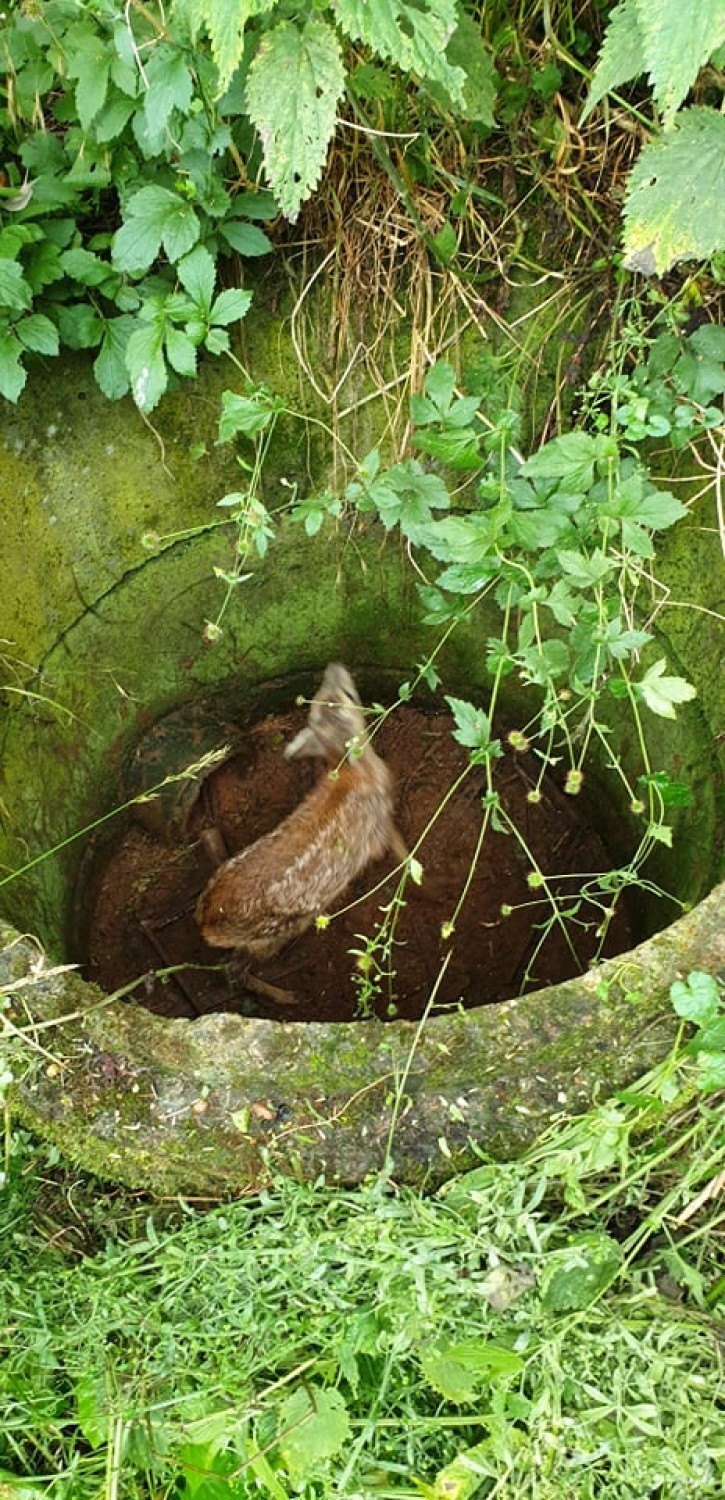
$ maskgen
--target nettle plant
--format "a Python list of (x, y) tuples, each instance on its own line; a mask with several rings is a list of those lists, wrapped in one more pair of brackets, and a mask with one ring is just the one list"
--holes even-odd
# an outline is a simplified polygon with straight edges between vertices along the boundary
[[(489, 827), (516, 837), (529, 864), (532, 915), (541, 932), (527, 975), (554, 924), (562, 928), (576, 960), (571, 932), (595, 908), (600, 949), (622, 892), (635, 885), (663, 894), (642, 872), (656, 844), (672, 845), (669, 809), (690, 805), (691, 790), (652, 762), (647, 741), (647, 715), (675, 719), (678, 706), (695, 697), (694, 686), (668, 671), (666, 659), (652, 652), (654, 536), (687, 515), (686, 505), (653, 482), (616, 407), (617, 385), (609, 393), (608, 431), (600, 431), (604, 386), (600, 385), (594, 431), (574, 430), (553, 439), (526, 460), (516, 450), (517, 417), (506, 408), (487, 426), (481, 414), (485, 394), (459, 395), (453, 367), (441, 360), (428, 371), (423, 393), (411, 399), (414, 446), (420, 454), (385, 467), (376, 449), (359, 463), (342, 496), (325, 491), (283, 507), (312, 536), (344, 514), (377, 518), (387, 534), (400, 533), (416, 566), (423, 619), (439, 631), (438, 643), (399, 691), (400, 703), (425, 684), (433, 690), (441, 684), (435, 661), (450, 632), (491, 596), (500, 608), (501, 630), (484, 643), (490, 687), (485, 706), (447, 695), (456, 739), (469, 750), (469, 768), (483, 767), (485, 780), (477, 858)], [(531, 802), (541, 801), (544, 776), (553, 767), (569, 795), (580, 793), (593, 750), (621, 781), (639, 837), (627, 865), (582, 879), (574, 896), (558, 894), (503, 806), (496, 788), (495, 764), (504, 752), (493, 727), (505, 679), (513, 674), (532, 691), (530, 716), (508, 737), (513, 750), (531, 750), (538, 759), (540, 776), (528, 795)], [(275, 517), (265, 508), (257, 487), (263, 456), (285, 404), (266, 389), (249, 385), (243, 395), (226, 392), (220, 435), (226, 441), (240, 435), (252, 441), (257, 459), (244, 465), (251, 487), (220, 501), (238, 523), (237, 568), (222, 576), (227, 589), (217, 619), (207, 627), (211, 640), (221, 633), (224, 611), (234, 588), (246, 578), (254, 552), (264, 556), (275, 529)], [(416, 844), (378, 931), (356, 950), (364, 1006), (392, 971), (396, 925), (408, 879), (422, 879), (426, 829)], [(610, 717), (613, 700), (625, 701), (634, 725), (642, 769), (632, 781), (612, 748)], [(688, 436), (707, 429), (712, 412), (689, 401)], [(463, 507), (453, 512), (446, 476), (465, 480)], [(444, 939), (452, 937), (467, 885), (443, 930)], [(678, 410), (682, 392), (675, 383), (672, 398)], [(672, 421), (673, 442), (684, 424)]]
[(261, 224), (282, 214), (293, 221), (320, 179), (348, 84), (349, 66), (367, 56), (400, 69), (412, 91), (429, 89), (440, 107), (481, 113), (481, 68), (491, 100), (493, 65), (471, 18), (459, 17), (456, 0), (352, 0), (234, 3), (224, 0), (172, 0), (172, 4), (26, 0), (2, 15), (0, 53), (5, 69), (4, 101), (0, 110), (0, 395), (15, 402), (25, 386), (27, 355), (56, 356), (61, 348), (96, 350), (93, 367), (100, 389), (113, 400), (130, 392), (142, 412), (152, 411), (172, 380), (195, 376), (199, 349), (218, 356), (229, 349), (228, 326), (244, 317), (251, 300), (249, 292), (233, 288), (216, 293), (229, 256), (259, 257), (273, 248)]

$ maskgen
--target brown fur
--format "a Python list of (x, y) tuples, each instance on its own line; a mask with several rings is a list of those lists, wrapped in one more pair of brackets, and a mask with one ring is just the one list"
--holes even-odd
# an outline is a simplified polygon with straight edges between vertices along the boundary
[(393, 822), (393, 785), (391, 773), (364, 737), (366, 726), (353, 680), (343, 665), (330, 663), (310, 710), (307, 727), (287, 746), (287, 756), (309, 755), (324, 756), (327, 770), (312, 792), (279, 826), (226, 862), (213, 876), (199, 898), (195, 917), (208, 944), (239, 949), (254, 957), (269, 958), (313, 923), (369, 864), (390, 849), (399, 858), (406, 858), (404, 844)]

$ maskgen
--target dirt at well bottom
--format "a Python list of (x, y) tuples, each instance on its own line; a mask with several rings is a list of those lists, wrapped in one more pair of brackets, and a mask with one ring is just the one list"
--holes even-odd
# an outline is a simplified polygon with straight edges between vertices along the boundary
[[(288, 1021), (345, 1021), (370, 1015), (415, 1019), (424, 1012), (447, 952), (451, 954), (435, 1000), (436, 1009), (492, 1003), (582, 972), (598, 951), (602, 910), (582, 902), (568, 925), (570, 944), (559, 922), (543, 930), (552, 911), (542, 892), (527, 885), (531, 865), (517, 837), (489, 827), (479, 850), (485, 773), (476, 766), (456, 785), (469, 763), (468, 752), (453, 740), (451, 718), (407, 705), (385, 719), (374, 744), (396, 775), (397, 823), (409, 848), (429, 829), (416, 855), (425, 871), (420, 886), (408, 879), (395, 927), (395, 940), (376, 994), (372, 992), (354, 954), (375, 931), (399, 886), (392, 857), (368, 868), (359, 881), (345, 892), (324, 931), (312, 928), (265, 964), (255, 962), (253, 972), (267, 983), (294, 993), (295, 1003), (283, 1005), (247, 990), (226, 960), (235, 956), (204, 944), (193, 917), (196, 899), (215, 867), (198, 835), (207, 827), (218, 829), (230, 856), (276, 826), (310, 790), (321, 771), (318, 762), (285, 760), (282, 747), (304, 722), (303, 711), (269, 716), (249, 730), (243, 748), (209, 775), (189, 817), (184, 838), (173, 845), (134, 822), (96, 859), (92, 875), (85, 970), (107, 993), (130, 986), (126, 999), (163, 1015), (191, 1017), (218, 1009)], [(495, 784), (504, 808), (553, 888), (576, 908), (581, 876), (608, 869), (611, 863), (601, 837), (583, 819), (582, 798), (567, 796), (547, 774), (538, 803), (527, 800), (539, 773), (536, 759), (505, 749), (495, 765)], [(602, 953), (610, 956), (630, 947), (634, 937), (626, 907), (621, 903), (609, 925)], [(447, 940), (442, 934), (455, 915), (455, 930)], [(160, 978), (161, 969), (178, 971)]]

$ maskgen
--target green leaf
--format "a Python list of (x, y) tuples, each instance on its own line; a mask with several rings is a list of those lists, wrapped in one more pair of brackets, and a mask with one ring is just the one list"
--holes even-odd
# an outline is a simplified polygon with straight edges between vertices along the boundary
[(697, 1083), (700, 1088), (705, 1091), (719, 1091), (725, 1089), (725, 1053), (710, 1054), (704, 1051), (699, 1054), (697, 1059), (698, 1069)]
[(594, 587), (616, 567), (615, 560), (598, 548), (589, 556), (575, 550), (562, 549), (557, 552), (558, 560), (567, 577), (569, 586), (584, 589)]
[(682, 678), (665, 676), (666, 661), (663, 657), (651, 667), (640, 682), (633, 684), (634, 692), (643, 698), (650, 710), (659, 716), (671, 719), (676, 718), (674, 705), (692, 700), (697, 696), (695, 687)]
[(268, 221), (279, 217), (279, 207), (272, 193), (266, 190), (239, 193), (233, 200), (233, 212), (246, 219)]
[(621, 526), (623, 546), (638, 556), (649, 559), (655, 556), (655, 550), (648, 532), (634, 522), (624, 519)]
[(702, 1051), (711, 1055), (721, 1054), (725, 1055), (725, 1014), (706, 1025), (703, 1030), (694, 1037), (690, 1045), (691, 1050), (698, 1056)]
[(276, 0), (201, 0), (201, 4), (192, 4), (192, 10), (196, 10), (203, 18), (210, 37), (212, 54), (219, 74), (218, 95), (223, 94), (240, 62), (244, 53), (245, 28), (250, 17), (264, 14), (272, 10)]
[(167, 127), (174, 108), (186, 114), (193, 96), (193, 82), (191, 74), (180, 49), (163, 42), (157, 45), (144, 65), (147, 83), (143, 109), (149, 141), (156, 144), (156, 150), (162, 150)]
[(701, 971), (691, 971), (685, 982), (675, 981), (670, 988), (670, 997), (676, 1014), (701, 1028), (708, 1027), (717, 1018), (719, 1010), (719, 991), (717, 982), (711, 974)]
[(462, 67), (452, 65), (448, 59), (447, 48), (459, 19), (456, 0), (422, 0), (418, 6), (402, 0), (376, 0), (373, 5), (364, 0), (333, 0), (332, 9), (342, 30), (354, 41), (362, 41), (375, 53), (388, 59), (403, 71), (442, 84), (457, 108), (465, 108), (464, 94), (465, 74)]
[(192, 378), (197, 374), (197, 351), (196, 346), (186, 333), (179, 329), (168, 326), (165, 333), (165, 343), (166, 355), (171, 366), (179, 375)]
[(223, 221), (219, 226), (219, 233), (231, 248), (241, 255), (249, 257), (256, 257), (269, 253), (273, 248), (272, 243), (267, 236), (257, 225), (251, 224), (242, 219), (229, 219)]
[(201, 310), (204, 320), (208, 318), (213, 298), (216, 279), (216, 270), (214, 260), (210, 252), (202, 246), (198, 246), (179, 261), (176, 269), (180, 281), (194, 304)]
[(449, 411), (454, 399), (457, 376), (454, 369), (447, 361), (437, 360), (425, 375), (424, 386), (425, 393), (440, 417), (444, 417)]
[(708, 259), (725, 245), (725, 116), (713, 109), (698, 105), (681, 111), (666, 134), (644, 146), (630, 175), (625, 206), (625, 246), (628, 264), (662, 273), (679, 260)]
[(482, 709), (478, 709), (468, 701), (449, 696), (445, 698), (453, 715), (456, 727), (453, 731), (453, 738), (467, 748), (484, 749), (489, 746), (491, 734), (491, 726), (490, 719)]
[(141, 411), (149, 412), (155, 408), (167, 388), (168, 375), (163, 353), (164, 333), (164, 323), (162, 318), (154, 318), (152, 322), (137, 324), (129, 339), (126, 349), (126, 365), (131, 381), (131, 391), (134, 401)]
[(242, 289), (235, 288), (225, 290), (216, 298), (211, 309), (210, 320), (213, 324), (228, 325), (244, 318), (252, 302), (252, 292)]
[(116, 142), (123, 132), (136, 107), (134, 99), (116, 93), (114, 97), (108, 98), (93, 122), (93, 135), (97, 143)]
[(60, 262), (61, 249), (59, 245), (48, 239), (34, 246), (26, 255), (25, 268), (25, 276), (32, 293), (37, 294), (47, 286), (62, 280), (65, 274)]
[(113, 262), (117, 269), (133, 274), (145, 271), (157, 257), (162, 244), (170, 261), (177, 261), (189, 252), (198, 239), (200, 231), (199, 221), (191, 205), (175, 193), (163, 187), (150, 185), (141, 189), (132, 196), (126, 205), (125, 220), (113, 238)]
[(109, 262), (102, 259), (88, 250), (80, 246), (76, 246), (63, 252), (60, 258), (61, 265), (68, 276), (82, 284), (91, 287), (100, 285), (114, 275), (113, 268)]
[(270, 403), (263, 392), (251, 397), (243, 396), (227, 390), (222, 393), (222, 414), (219, 421), (219, 441), (225, 442), (240, 434), (252, 439), (257, 436), (269, 425), (275, 410), (274, 403)]
[(594, 479), (594, 465), (599, 455), (598, 440), (583, 432), (575, 430), (550, 441), (522, 465), (521, 473), (529, 478), (543, 480), (557, 479), (560, 487), (565, 493), (585, 491), (591, 487)]
[(103, 393), (111, 400), (119, 399), (127, 393), (130, 387), (130, 380), (125, 361), (125, 352), (131, 335), (136, 327), (135, 319), (126, 313), (106, 323), (100, 351), (93, 365), (96, 380)]
[(644, 45), (647, 70), (656, 101), (668, 126), (694, 83), (702, 66), (725, 39), (725, 10), (721, 0), (689, 0), (685, 6), (681, 0), (637, 0), (637, 12)]
[(266, 172), (282, 212), (294, 222), (303, 201), (312, 193), (321, 175), (335, 127), (338, 103), (344, 90), (345, 76), (340, 43), (333, 28), (320, 19), (311, 19), (301, 27), (284, 20), (264, 34), (249, 70), (246, 92), (247, 111), (261, 138)]
[(427, 1500), (470, 1500), (476, 1493), (480, 1494), (484, 1480), (495, 1474), (496, 1470), (493, 1466), (497, 1461), (492, 1458), (490, 1440), (486, 1439), (479, 1444), (463, 1449), (443, 1468), (439, 1470), (435, 1477), (432, 1488), (420, 1486)]
[(639, 0), (621, 0), (610, 16), (588, 98), (581, 119), (583, 123), (605, 94), (645, 72), (645, 43), (639, 15)]
[(101, 341), (104, 331), (104, 323), (93, 307), (86, 303), (60, 304), (56, 311), (61, 342), (69, 348), (80, 349), (96, 347)]
[(59, 338), (57, 326), (46, 316), (41, 314), (33, 314), (18, 321), (15, 325), (15, 331), (20, 342), (26, 349), (46, 355), (57, 355), (59, 350)]
[(460, 430), (447, 428), (437, 432), (429, 431), (415, 434), (414, 439), (415, 448), (432, 456), (448, 467), (460, 472), (476, 470), (481, 467), (482, 461), (477, 434), (471, 430)]
[(481, 1387), (489, 1384), (497, 1376), (509, 1377), (518, 1374), (524, 1367), (525, 1361), (513, 1351), (482, 1339), (471, 1338), (455, 1342), (445, 1342), (420, 1352), (421, 1369), (426, 1382), (449, 1402), (464, 1403), (475, 1399)]
[(643, 786), (655, 786), (663, 806), (684, 807), (692, 806), (694, 801), (692, 789), (687, 783), (672, 781), (667, 772), (652, 772), (638, 776), (638, 783)]
[(645, 488), (642, 472), (636, 471), (624, 479), (614, 491), (613, 495), (605, 499), (600, 508), (602, 514), (617, 519), (629, 518), (640, 526), (655, 530), (666, 529), (687, 514), (687, 508), (669, 492), (649, 487)]
[(689, 342), (695, 349), (697, 353), (706, 358), (725, 364), (725, 328), (718, 324), (711, 323), (702, 325), (690, 335)]
[(99, 1448), (107, 1438), (111, 1418), (110, 1416), (103, 1378), (89, 1372), (81, 1376), (75, 1384), (75, 1395), (78, 1418), (78, 1425), (84, 1438), (94, 1450)]
[[(446, 49), (446, 58), (451, 65), (462, 70), (464, 74), (463, 97), (463, 115), (466, 121), (492, 129), (495, 125), (494, 109), (499, 80), (493, 58), (484, 41), (480, 24), (462, 11)], [(445, 86), (428, 79), (425, 90), (449, 112), (454, 113), (457, 107)]]
[(345, 1402), (339, 1391), (308, 1384), (285, 1399), (279, 1410), (280, 1431), (279, 1444), (280, 1453), (293, 1482), (301, 1487), (322, 1462), (339, 1452), (350, 1438), (350, 1423)]
[(417, 544), (421, 541), (432, 519), (432, 510), (447, 508), (450, 502), (448, 492), (440, 476), (425, 472), (417, 460), (408, 460), (383, 471), (364, 485), (353, 481), (346, 490), (346, 500), (363, 511), (376, 509), (387, 531), (399, 524), (404, 535)]
[(101, 33), (82, 23), (69, 28), (65, 36), (68, 76), (77, 80), (75, 97), (78, 118), (85, 133), (105, 101), (112, 55), (105, 36)]
[(622, 1263), (622, 1251), (620, 1245), (608, 1235), (594, 1231), (585, 1231), (572, 1240), (565, 1249), (553, 1251), (545, 1258), (544, 1269), (540, 1277), (540, 1289), (544, 1306), (553, 1311), (580, 1310), (590, 1305), (608, 1287)]
[(18, 399), (26, 383), (27, 375), (20, 362), (21, 350), (18, 340), (6, 331), (0, 331), (0, 394), (14, 404)]
[(31, 306), (32, 299), (30, 287), (24, 277), (20, 264), (12, 259), (0, 257), (0, 306), (6, 307), (15, 312), (27, 309)]

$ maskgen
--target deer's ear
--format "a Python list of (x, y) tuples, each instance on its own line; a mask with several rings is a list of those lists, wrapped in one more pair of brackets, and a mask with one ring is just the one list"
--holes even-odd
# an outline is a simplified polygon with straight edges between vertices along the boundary
[(328, 753), (320, 737), (307, 725), (286, 746), (284, 752), (285, 758), (324, 757)]

